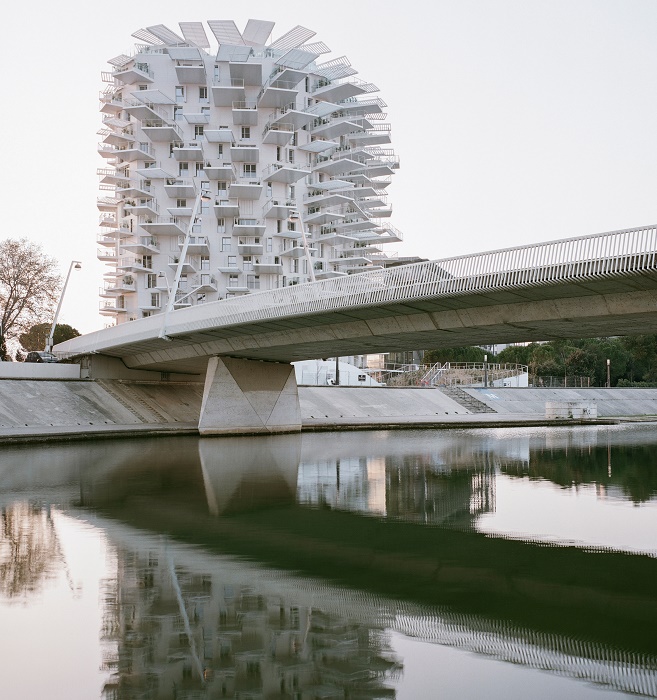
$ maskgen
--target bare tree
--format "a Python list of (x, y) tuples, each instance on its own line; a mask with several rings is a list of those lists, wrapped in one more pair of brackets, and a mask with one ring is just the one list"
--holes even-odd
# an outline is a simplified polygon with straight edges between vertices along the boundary
[(14, 338), (37, 323), (47, 321), (53, 317), (55, 306), (61, 287), (61, 277), (56, 272), (56, 260), (44, 254), (39, 246), (23, 238), (19, 240), (9, 239), (0, 242), (0, 359), (7, 359), (6, 343), (8, 339)]

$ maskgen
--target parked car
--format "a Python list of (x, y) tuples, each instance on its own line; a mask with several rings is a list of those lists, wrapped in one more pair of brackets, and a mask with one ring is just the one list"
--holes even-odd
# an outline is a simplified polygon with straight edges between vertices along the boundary
[(28, 353), (25, 359), (25, 362), (38, 363), (55, 363), (59, 361), (57, 357), (51, 353), (46, 351), (33, 351)]

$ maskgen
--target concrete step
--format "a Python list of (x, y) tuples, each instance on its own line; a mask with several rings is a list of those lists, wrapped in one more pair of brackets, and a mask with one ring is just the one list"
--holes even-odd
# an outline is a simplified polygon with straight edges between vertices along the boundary
[(483, 402), (473, 397), (460, 388), (451, 386), (453, 387), (440, 387), (440, 391), (473, 413), (496, 413), (495, 410)]

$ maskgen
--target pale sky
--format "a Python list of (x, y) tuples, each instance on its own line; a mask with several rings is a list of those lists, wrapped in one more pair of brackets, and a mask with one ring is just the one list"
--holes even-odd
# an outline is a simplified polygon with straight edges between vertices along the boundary
[(96, 151), (101, 123), (97, 100), (108, 58), (133, 51), (133, 30), (161, 23), (178, 32), (178, 22), (233, 18), (241, 30), (249, 18), (275, 21), (274, 39), (298, 24), (311, 28), (333, 50), (324, 60), (346, 55), (362, 79), (377, 84), (392, 126), (392, 145), (402, 162), (389, 189), (393, 210), (392, 223), (405, 234), (404, 242), (386, 250), (434, 259), (655, 223), (657, 93), (654, 85), (657, 74), (657, 2), (653, 0), (432, 0), (425, 2), (354, 0), (219, 3), (204, 0), (112, 3), (40, 0), (11, 3), (3, 12), (2, 81), (5, 91), (0, 118), (4, 166), (0, 172), (4, 219), (2, 238), (27, 236), (59, 261), (64, 276), (72, 259), (83, 261), (83, 271), (72, 275), (59, 319), (87, 333), (108, 323), (98, 315), (98, 292), (105, 266), (96, 260), (98, 222), (96, 169), (105, 164)]

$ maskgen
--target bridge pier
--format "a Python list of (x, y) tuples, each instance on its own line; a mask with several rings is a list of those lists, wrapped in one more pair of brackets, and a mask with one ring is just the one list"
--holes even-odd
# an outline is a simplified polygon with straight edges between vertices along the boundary
[(301, 417), (298, 392), (294, 368), (291, 364), (224, 357), (211, 357), (208, 364), (199, 422), (199, 432), (203, 435), (214, 435), (301, 432)]

